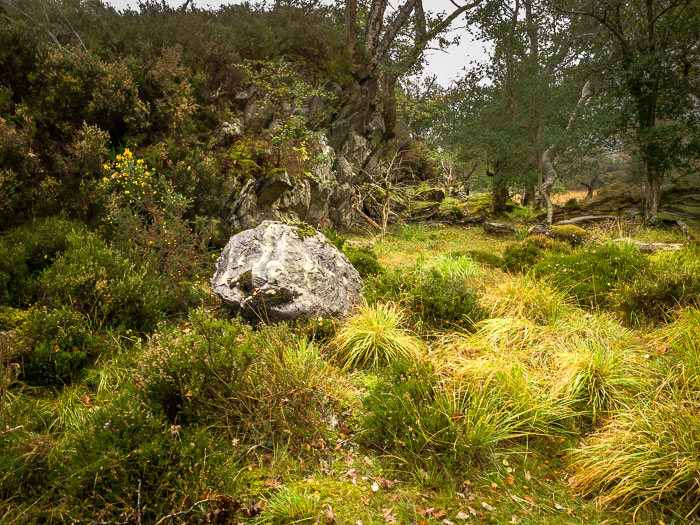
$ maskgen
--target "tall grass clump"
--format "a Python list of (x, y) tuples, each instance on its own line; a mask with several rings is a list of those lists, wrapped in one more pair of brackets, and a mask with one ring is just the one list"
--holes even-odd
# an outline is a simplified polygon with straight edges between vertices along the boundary
[(560, 288), (572, 296), (581, 306), (597, 307), (609, 305), (615, 289), (619, 286), (633, 281), (649, 267), (649, 261), (634, 245), (615, 243), (610, 243), (599, 246), (583, 247), (571, 254), (549, 254), (534, 267), (534, 275), (538, 278), (547, 277)]
[(590, 414), (594, 420), (601, 416), (628, 405), (643, 388), (645, 384), (637, 358), (633, 353), (619, 345), (614, 341), (592, 337), (581, 339), (575, 336), (568, 343), (565, 349), (558, 352), (554, 359), (556, 369), (552, 377), (553, 389), (557, 396), (572, 400), (582, 414)]
[(269, 497), (264, 499), (265, 503), (264, 511), (259, 521), (260, 523), (277, 525), (296, 524), (305, 524), (316, 523), (318, 518), (322, 511), (320, 497), (311, 493), (309, 489), (303, 490), (298, 487), (284, 487)]
[(670, 391), (661, 391), (637, 405), (622, 410), (599, 432), (591, 436), (581, 445), (570, 452), (570, 485), (585, 495), (596, 495), (602, 504), (628, 507), (638, 511), (650, 511), (659, 507), (683, 520), (689, 519), (700, 507), (700, 409), (697, 393), (693, 396), (675, 388)]
[(510, 317), (524, 318), (540, 325), (551, 325), (561, 319), (572, 310), (571, 301), (546, 279), (537, 279), (529, 275), (512, 276), (507, 274), (499, 273), (492, 276), (484, 285), (484, 291), (480, 301), (488, 317)]
[(396, 305), (391, 303), (377, 303), (373, 305), (366, 304), (352, 317), (341, 328), (334, 338), (331, 343), (336, 352), (337, 359), (346, 370), (355, 367), (376, 367), (399, 360), (418, 356), (422, 350), (422, 345), (419, 339), (410, 333), (406, 327), (406, 317), (404, 311)]
[(620, 286), (614, 301), (616, 308), (628, 322), (635, 324), (646, 322), (656, 322), (663, 321), (671, 317), (673, 313), (683, 308), (700, 307), (700, 247), (690, 245), (677, 252), (663, 251), (651, 257), (651, 266), (635, 280)]

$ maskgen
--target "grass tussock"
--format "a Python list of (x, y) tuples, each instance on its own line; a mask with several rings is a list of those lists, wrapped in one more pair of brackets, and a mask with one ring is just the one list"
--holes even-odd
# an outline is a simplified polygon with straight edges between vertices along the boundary
[(404, 359), (417, 357), (423, 351), (423, 346), (420, 340), (409, 332), (406, 326), (407, 319), (403, 310), (395, 304), (387, 303), (378, 303), (373, 305), (365, 304), (339, 331), (331, 343), (336, 352), (336, 358), (344, 369), (360, 367), (374, 367)]

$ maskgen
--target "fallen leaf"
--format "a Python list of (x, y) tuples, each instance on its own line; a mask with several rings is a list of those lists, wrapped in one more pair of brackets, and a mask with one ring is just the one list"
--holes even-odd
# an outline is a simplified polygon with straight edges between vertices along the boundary
[(378, 492), (380, 487), (379, 486), (377, 482), (374, 482), (372, 485), (371, 490), (372, 488), (372, 492)]
[(492, 482), (491, 485), (491, 487), (495, 489), (496, 488), (498, 488), (498, 484), (494, 482)]
[(393, 512), (393, 508), (389, 507), (384, 507), (384, 510), (383, 517), (386, 523), (396, 523), (397, 520), (395, 515)]
[(520, 523), (520, 522), (514, 514), (511, 519), (508, 523), (512, 525), (519, 525)]
[(465, 521), (468, 519), (469, 519), (469, 515), (462, 511), (461, 511), (457, 513), (456, 518), (456, 519), (460, 520)]
[(469, 506), (468, 507), (468, 511), (474, 516), (478, 515), (477, 514), (477, 512), (473, 507)]
[(528, 481), (530, 481), (532, 477), (530, 471), (525, 471), (525, 479)]
[(438, 511), (432, 516), (430, 517), (434, 520), (437, 520), (447, 515), (447, 512), (443, 509), (442, 509)]
[(357, 484), (357, 480), (359, 473), (356, 469), (350, 469), (346, 474), (347, 476), (351, 478), (352, 485), (353, 484)]
[(506, 480), (509, 485), (513, 485), (515, 481), (514, 477), (512, 476), (507, 476)]
[(492, 506), (486, 502), (482, 502), (481, 504), (483, 508), (487, 510), (492, 511), (494, 510)]
[(333, 523), (335, 520), (336, 516), (333, 511), (333, 510), (329, 503), (325, 512), (326, 523)]
[(563, 510), (566, 508), (561, 505), (557, 503), (555, 503), (554, 506), (555, 509), (558, 510)]
[(446, 525), (456, 525), (453, 522), (447, 519), (444, 519), (442, 523)]
[(574, 509), (570, 507), (567, 510), (567, 515), (572, 515)]
[(361, 499), (366, 506), (369, 506), (370, 504), (369, 500), (364, 496), (361, 496)]

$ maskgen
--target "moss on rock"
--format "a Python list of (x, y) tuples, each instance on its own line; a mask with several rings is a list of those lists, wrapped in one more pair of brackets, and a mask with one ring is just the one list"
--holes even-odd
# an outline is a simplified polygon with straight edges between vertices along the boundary
[(590, 236), (589, 232), (575, 225), (556, 225), (551, 227), (550, 237), (553, 239), (567, 242), (573, 246), (576, 246), (584, 243)]

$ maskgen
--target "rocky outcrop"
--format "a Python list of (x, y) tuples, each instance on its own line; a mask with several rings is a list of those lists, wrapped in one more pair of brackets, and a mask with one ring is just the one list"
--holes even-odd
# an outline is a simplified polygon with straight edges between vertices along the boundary
[[(309, 129), (328, 126), (332, 123), (330, 137), (316, 134), (316, 161), (305, 175), (292, 176), (282, 169), (262, 179), (241, 181), (232, 191), (228, 207), (228, 223), (236, 230), (253, 228), (265, 220), (301, 221), (323, 228), (344, 228), (356, 226), (362, 222), (357, 213), (361, 199), (361, 184), (383, 169), (380, 157), (381, 151), (377, 146), (383, 133), (384, 124), (380, 114), (376, 113), (371, 117), (356, 115), (345, 105), (341, 111), (332, 112), (321, 97), (314, 95), (297, 107), (286, 102), (275, 114), (275, 109), (255, 86), (250, 85), (233, 99), (242, 116), (221, 124), (217, 130), (217, 144), (227, 146), (246, 133), (270, 132), (281, 126), (280, 115), (303, 117)], [(343, 91), (339, 85), (329, 84), (323, 88), (337, 100), (342, 99)]]
[(211, 281), (213, 291), (232, 309), (252, 321), (279, 322), (303, 318), (332, 317), (346, 317), (360, 300), (363, 283), (361, 277), (346, 257), (321, 233), (307, 225), (290, 225), (266, 220), (254, 229), (247, 230), (232, 237), (224, 249), (217, 263), (217, 270)]

